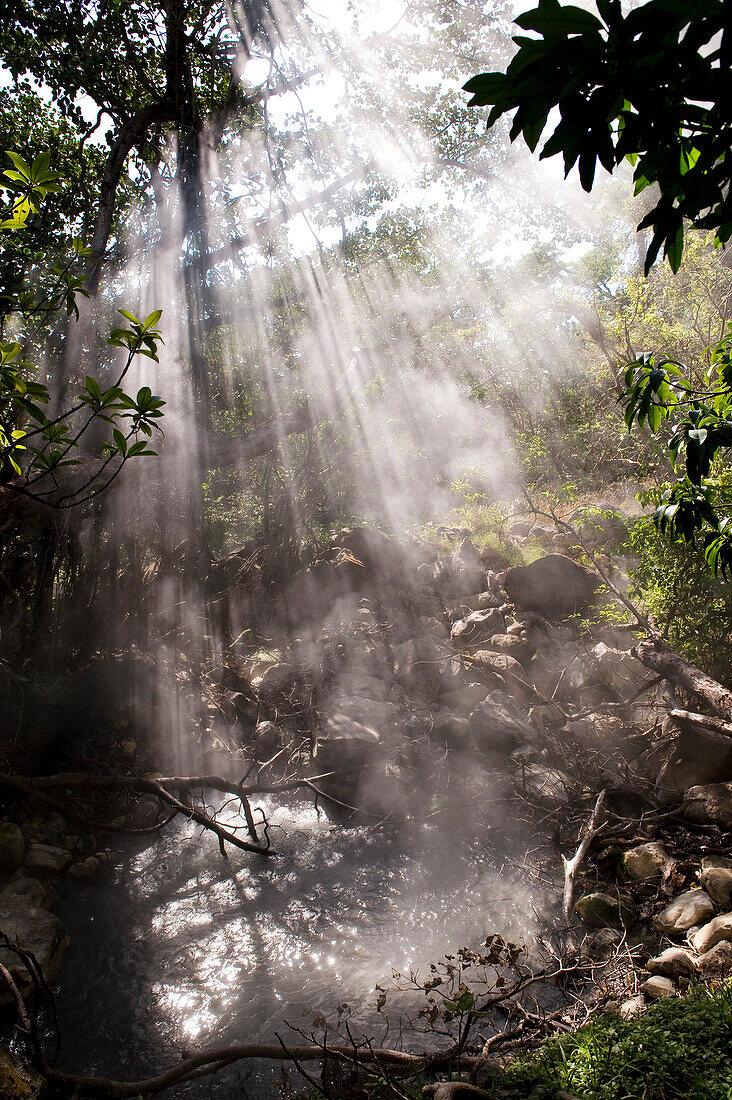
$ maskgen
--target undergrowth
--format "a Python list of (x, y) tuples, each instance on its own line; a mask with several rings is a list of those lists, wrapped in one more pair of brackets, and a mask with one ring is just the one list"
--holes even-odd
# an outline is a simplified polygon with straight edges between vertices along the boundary
[[(643, 1015), (625, 1020), (614, 1014), (603, 1014), (571, 1034), (548, 1040), (535, 1051), (513, 1061), (488, 1093), (497, 1100), (525, 1100), (535, 1088), (544, 1100), (551, 1100), (561, 1091), (586, 1100), (732, 1100), (732, 988), (727, 983), (714, 989), (696, 989), (683, 998), (670, 998), (649, 1007)], [(370, 1100), (384, 1100), (395, 1093), (382, 1083), (369, 1093)], [(421, 1096), (421, 1089), (397, 1085), (404, 1098)]]

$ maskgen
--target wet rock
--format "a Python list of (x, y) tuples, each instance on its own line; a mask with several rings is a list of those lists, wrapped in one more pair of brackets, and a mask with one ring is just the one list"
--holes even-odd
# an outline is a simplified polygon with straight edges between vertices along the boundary
[(696, 966), (690, 955), (680, 948), (670, 947), (659, 955), (648, 960), (646, 968), (650, 974), (664, 977), (674, 980), (681, 978), (692, 978), (696, 972)]
[(550, 554), (526, 566), (511, 567), (506, 573), (505, 586), (508, 595), (518, 608), (536, 612), (547, 618), (563, 618), (583, 610), (591, 602), (599, 584), (599, 579), (589, 570), (562, 554)]
[(625, 1020), (640, 1016), (645, 1009), (646, 1003), (644, 998), (641, 994), (629, 999), (621, 1004), (619, 1010), (619, 1016)]
[(594, 928), (602, 928), (607, 926), (619, 929), (629, 926), (633, 921), (633, 913), (618, 898), (606, 893), (597, 892), (582, 896), (576, 901), (574, 908), (584, 923)]
[(704, 980), (712, 980), (726, 977), (732, 973), (732, 943), (728, 940), (723, 940), (701, 955), (696, 961), (698, 971)]
[(7, 873), (12, 873), (19, 867), (22, 862), (25, 849), (25, 838), (19, 826), (11, 822), (2, 822), (0, 826), (0, 871)]
[(83, 860), (72, 865), (67, 872), (67, 877), (74, 881), (86, 881), (97, 876), (106, 869), (106, 861), (101, 860), (99, 856), (93, 855), (87, 857)]
[(50, 910), (52, 906), (49, 891), (37, 878), (19, 877), (13, 879), (0, 892), (0, 909), (7, 909), (22, 908), (27, 906)]
[(722, 782), (695, 786), (686, 790), (683, 801), (683, 814), (691, 820), (701, 824), (715, 824), (725, 828), (732, 826), (732, 783)]
[(732, 940), (732, 911), (715, 917), (696, 932), (691, 939), (692, 944), (696, 951), (701, 955), (705, 954), (722, 941)]
[(732, 866), (706, 866), (702, 871), (700, 878), (700, 885), (709, 895), (717, 907), (723, 910), (729, 910), (732, 906)]
[[(14, 907), (0, 908), (0, 926), (12, 944), (34, 955), (47, 981), (52, 983), (57, 974), (68, 943), (61, 921), (54, 914), (32, 906)], [(19, 957), (7, 948), (0, 948), (0, 961), (12, 974), (22, 993), (30, 992), (32, 984)], [(10, 994), (5, 990), (0, 990), (0, 1004), (10, 1004)]]
[(254, 729), (249, 745), (249, 750), (255, 754), (258, 760), (263, 761), (270, 759), (284, 743), (284, 732), (271, 721), (266, 720), (258, 722)]
[(474, 646), (479, 646), (483, 641), (504, 630), (504, 621), (500, 612), (494, 608), (474, 612), (454, 624), (451, 633), (453, 644), (463, 649)]
[(39, 1100), (44, 1095), (46, 1082), (35, 1070), (21, 1062), (9, 1051), (4, 1048), (0, 1048), (0, 1096), (5, 1100)]
[(711, 900), (704, 890), (692, 889), (679, 895), (670, 902), (653, 920), (654, 927), (660, 932), (670, 935), (679, 934), (687, 931), (697, 925), (702, 924), (714, 915), (715, 910)]
[(45, 844), (31, 842), (25, 857), (23, 866), (28, 875), (40, 878), (50, 878), (62, 875), (67, 869), (71, 862), (71, 856), (66, 849)]
[(612, 956), (623, 940), (623, 933), (617, 929), (609, 927), (603, 927), (586, 937), (582, 945), (582, 955), (589, 960), (603, 960)]
[(662, 844), (655, 842), (640, 844), (626, 851), (621, 859), (621, 869), (625, 877), (633, 881), (641, 882), (661, 878), (669, 862), (668, 852)]
[(474, 708), (469, 719), (469, 728), (475, 744), (479, 751), (489, 753), (497, 752), (508, 756), (519, 744), (530, 743), (536, 741), (536, 732), (522, 716), (506, 693), (496, 691), (490, 694)]
[(650, 1000), (656, 1001), (670, 997), (675, 996), (677, 991), (673, 982), (670, 978), (655, 974), (641, 984), (640, 990), (643, 995)]

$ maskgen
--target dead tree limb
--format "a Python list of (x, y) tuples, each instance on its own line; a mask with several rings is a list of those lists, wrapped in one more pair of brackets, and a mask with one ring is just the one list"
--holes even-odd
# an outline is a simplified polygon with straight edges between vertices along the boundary
[(698, 668), (692, 665), (658, 638), (644, 638), (638, 642), (631, 652), (648, 668), (679, 688), (703, 701), (709, 708), (713, 715), (726, 720), (732, 720), (732, 692)]
[(604, 788), (598, 796), (593, 810), (585, 830), (585, 834), (571, 860), (562, 857), (564, 869), (563, 911), (565, 926), (569, 927), (571, 920), (571, 913), (576, 877), (590, 846), (598, 831), (597, 823), (606, 795)]

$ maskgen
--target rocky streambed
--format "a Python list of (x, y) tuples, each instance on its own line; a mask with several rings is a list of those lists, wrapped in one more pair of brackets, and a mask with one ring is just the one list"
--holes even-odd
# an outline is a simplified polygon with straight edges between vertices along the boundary
[[(265, 1018), (273, 1025), (296, 1002), (299, 975), (316, 948), (309, 934), (313, 923), (336, 928), (335, 944), (366, 937), (370, 965), (359, 967), (344, 946), (337, 954), (343, 993), (363, 998), (391, 954), (393, 965), (413, 964), (398, 936), (400, 906), (410, 900), (420, 965), (502, 923), (513, 935), (561, 929), (561, 852), (571, 855), (599, 790), (606, 791), (605, 813), (574, 886), (577, 921), (565, 946), (591, 962), (586, 997), (626, 1013), (732, 969), (732, 757), (711, 731), (677, 719), (672, 723), (664, 686), (633, 653), (634, 626), (591, 626), (584, 619), (600, 588), (599, 577), (563, 553), (546, 555), (528, 566), (493, 569), (490, 555), (458, 532), (454, 552), (446, 557), (422, 543), (401, 544), (373, 529), (343, 531), (316, 562), (293, 576), (245, 636), (221, 646), (204, 682), (211, 709), (196, 748), (202, 774), (273, 785), (307, 778), (306, 801), (262, 795), (259, 828), (287, 837), (285, 866), (238, 857), (234, 909), (205, 900), (222, 896), (213, 838), (196, 839), (176, 827), (118, 856), (62, 814), (17, 798), (15, 820), (0, 826), (0, 925), (13, 945), (33, 951), (49, 981), (56, 979), (67, 947), (66, 932), (56, 912), (59, 888), (76, 941), (84, 935), (84, 913), (109, 912), (102, 894), (127, 891), (119, 909), (135, 935), (156, 934), (182, 913), (176, 926), (180, 954), (159, 951), (160, 969), (135, 977), (136, 988), (146, 990), (146, 1026), (154, 1032), (160, 989), (177, 989), (206, 1011), (169, 1013), (140, 1061), (164, 1055), (171, 1044), (201, 1040), (184, 1019), (194, 1017), (223, 1032), (248, 1026), (237, 1009), (227, 1014), (214, 970), (236, 962), (230, 983), (253, 996), (242, 960), (277, 922), (281, 957), (296, 958), (295, 982), (270, 1004)], [(220, 596), (234, 625), (252, 620), (251, 583), (244, 558), (233, 555), (216, 567)], [(143, 730), (125, 731), (126, 775), (156, 766)], [(280, 882), (288, 882), (285, 924), (274, 921), (277, 905), (263, 905), (264, 923), (245, 907)], [(0, 955), (25, 992), (31, 991), (22, 959), (6, 947)], [(85, 997), (77, 979), (66, 992), (91, 1016), (99, 991)], [(208, 957), (189, 953), (185, 939), (216, 942)], [(230, 938), (232, 921), (248, 921), (248, 934)], [(141, 931), (130, 898), (147, 914), (147, 933)], [(95, 1068), (124, 1069), (124, 1058), (109, 1066), (99, 1050)], [(185, 846), (196, 845), (196, 865), (186, 869)], [(151, 822), (144, 805), (134, 804), (136, 823)], [(110, 801), (109, 820), (130, 808)], [(389, 920), (379, 922), (379, 905), (385, 898)]]

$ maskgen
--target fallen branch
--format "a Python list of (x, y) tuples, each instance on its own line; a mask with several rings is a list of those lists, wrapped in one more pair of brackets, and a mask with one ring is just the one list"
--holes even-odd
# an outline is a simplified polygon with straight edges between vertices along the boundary
[(707, 735), (710, 741), (720, 744), (727, 748), (732, 747), (732, 724), (716, 717), (702, 715), (679, 708), (674, 708), (669, 711), (669, 717), (681, 727), (692, 727)]
[(604, 788), (598, 796), (592, 813), (586, 827), (585, 834), (571, 860), (562, 857), (564, 872), (563, 911), (565, 926), (569, 928), (570, 924), (576, 877), (591, 844), (598, 832), (597, 823), (606, 795)]
[(692, 665), (658, 638), (646, 638), (639, 641), (631, 652), (647, 667), (686, 692), (702, 700), (718, 718), (732, 720), (732, 692), (698, 668)]

